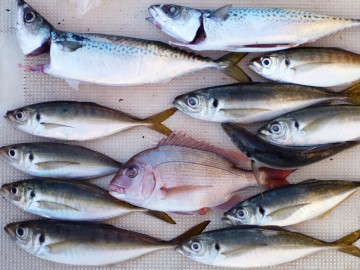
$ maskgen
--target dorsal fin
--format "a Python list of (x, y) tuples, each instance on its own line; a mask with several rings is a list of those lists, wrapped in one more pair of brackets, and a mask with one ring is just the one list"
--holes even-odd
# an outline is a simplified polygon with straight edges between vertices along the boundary
[(177, 146), (190, 148), (205, 151), (212, 152), (221, 156), (229, 161), (239, 168), (248, 169), (250, 165), (250, 161), (248, 157), (242, 153), (223, 149), (219, 148), (207, 143), (198, 141), (188, 136), (183, 132), (178, 133), (174, 132), (168, 136), (160, 140), (157, 146)]
[(232, 5), (225, 5), (213, 11), (208, 17), (209, 18), (213, 19), (217, 21), (225, 21), (229, 16), (230, 9), (232, 8)]

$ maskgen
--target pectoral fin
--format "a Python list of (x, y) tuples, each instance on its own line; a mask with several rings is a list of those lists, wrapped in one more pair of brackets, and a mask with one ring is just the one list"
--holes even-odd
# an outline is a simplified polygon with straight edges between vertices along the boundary
[(219, 110), (223, 112), (225, 116), (232, 118), (246, 117), (247, 116), (262, 113), (270, 111), (266, 109), (256, 108), (252, 108), (254, 109), (220, 109), (222, 110)]
[(194, 192), (199, 192), (206, 191), (210, 188), (213, 188), (213, 186), (209, 185), (199, 186), (201, 185), (187, 185), (183, 186), (179, 186), (168, 188), (164, 186), (161, 189), (162, 193), (163, 191), (164, 198), (166, 197), (168, 198), (172, 196), (180, 196), (181, 193)]
[(309, 204), (307, 203), (303, 204), (301, 204), (288, 207), (280, 209), (270, 214), (268, 214), (268, 217), (272, 219), (270, 220), (281, 220), (285, 219), (289, 217), (295, 212), (305, 206)]
[(37, 169), (44, 170), (53, 170), (62, 168), (75, 165), (79, 165), (81, 163), (66, 161), (49, 161), (45, 162), (41, 162), (34, 164), (39, 168)]
[(77, 242), (73, 241), (61, 241), (63, 242), (53, 243), (55, 244), (50, 244), (46, 246), (46, 250), (48, 254), (61, 254), (70, 250), (84, 243)]
[(60, 124), (52, 123), (41, 122), (40, 124), (44, 126), (45, 129), (53, 129), (62, 127), (73, 128), (75, 127)]
[(54, 202), (46, 201), (37, 201), (37, 207), (41, 209), (48, 210), (65, 210), (76, 211), (80, 211), (79, 209), (66, 205)]
[(305, 73), (321, 67), (324, 67), (326, 65), (332, 65), (335, 63), (327, 62), (320, 62), (322, 63), (316, 62), (318, 63), (309, 63), (297, 66), (292, 68), (292, 69), (295, 73), (297, 72), (302, 73), (300, 72), (305, 72)]
[(222, 254), (222, 255), (227, 257), (227, 258), (239, 256), (241, 254), (247, 253), (250, 252), (255, 249), (260, 248), (262, 248), (268, 245), (265, 244), (263, 245), (249, 245), (241, 247), (237, 249), (235, 249), (220, 253)]
[(62, 47), (62, 50), (65, 52), (73, 52), (84, 46), (80, 42), (74, 41), (56, 41), (58, 42), (54, 42)]

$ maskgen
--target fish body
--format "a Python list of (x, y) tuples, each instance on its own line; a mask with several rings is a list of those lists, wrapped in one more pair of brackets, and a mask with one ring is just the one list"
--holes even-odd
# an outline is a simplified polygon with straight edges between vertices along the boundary
[[(18, 6), (18, 13), (23, 15), (18, 17), (18, 22), (21, 26), (22, 31), (17, 31), (18, 40), (39, 44), (31, 40), (32, 34), (35, 41), (40, 35), (44, 42), (50, 44), (50, 64), (24, 67), (28, 70), (40, 72), (67, 80), (72, 87), (77, 88), (80, 83), (90, 83), (102, 85), (125, 86), (163, 82), (182, 75), (209, 68), (215, 68), (239, 80), (249, 80), (236, 64), (244, 55), (229, 55), (216, 60), (189, 53), (175, 48), (161, 42), (112, 35), (64, 32), (57, 30), (50, 25), (45, 26), (50, 30), (50, 35), (32, 31), (32, 23), (37, 23), (37, 19), (30, 22), (26, 21), (28, 14), (33, 14), (37, 18), (43, 18), (25, 2)], [(42, 19), (39, 27), (44, 29), (46, 20)]]
[(323, 89), (290, 84), (266, 83), (253, 83), (251, 84), (235, 84), (211, 87), (193, 91), (179, 96), (175, 98), (173, 105), (182, 112), (197, 119), (215, 122), (229, 122), (246, 124), (256, 122), (270, 120), (289, 112), (313, 105), (330, 102), (338, 100), (356, 104), (360, 102), (360, 93), (357, 86), (338, 93), (331, 92)]
[(245, 129), (235, 124), (227, 123), (223, 123), (222, 126), (225, 131), (239, 150), (248, 156), (252, 160), (257, 163), (267, 167), (279, 169), (294, 169), (321, 161), (344, 150), (355, 146), (359, 144), (359, 142), (348, 142), (333, 144), (327, 144), (308, 147), (275, 145), (257, 137)]
[[(108, 191), (97, 186), (89, 183), (77, 181), (52, 179), (32, 179), (30, 180), (25, 180), (3, 185), (0, 191), (13, 204), (27, 212), (47, 218), (64, 220), (85, 221), (96, 221), (108, 219), (134, 212), (142, 212), (147, 213), (147, 210), (126, 203), (118, 200), (109, 195)], [(172, 219), (163, 213), (163, 219), (169, 222)]]
[(108, 108), (95, 103), (68, 101), (54, 101), (35, 104), (30, 105), (7, 112), (6, 117), (15, 127), (25, 132), (38, 136), (63, 140), (67, 140), (82, 141), (95, 139), (107, 136), (129, 129), (140, 126), (146, 126), (159, 132), (165, 134), (171, 134), (171, 131), (165, 126), (160, 123), (164, 121), (174, 113), (176, 109), (169, 109), (146, 119), (140, 119), (114, 109)]
[(87, 179), (99, 177), (115, 173), (121, 165), (121, 163), (103, 154), (84, 147), (59, 143), (41, 142), (37, 143), (27, 143), (4, 146), (0, 148), (0, 154), (4, 161), (15, 168), (25, 173), (38, 177), (44, 177), (66, 179)]
[(173, 212), (188, 212), (197, 211), (204, 208), (211, 208), (224, 204), (233, 198), (238, 191), (244, 190), (249, 187), (256, 187), (257, 183), (254, 174), (250, 171), (246, 171), (236, 166), (234, 159), (248, 165), (248, 159), (243, 155), (229, 151), (218, 149), (207, 144), (198, 142), (180, 133), (171, 135), (161, 141), (157, 147), (141, 152), (133, 157), (123, 165), (111, 182), (109, 188), (112, 196), (138, 206), (158, 211)]
[(151, 16), (148, 20), (154, 24), (165, 33), (182, 42), (172, 42), (172, 44), (186, 47), (197, 51), (210, 50), (219, 50), (237, 52), (258, 52), (282, 50), (298, 46), (304, 43), (312, 42), (326, 36), (352, 27), (356, 27), (360, 25), (359, 20), (333, 17), (305, 11), (289, 10), (277, 8), (238, 8), (227, 5), (215, 10), (214, 9), (208, 10), (196, 9), (175, 5), (152, 5), (149, 9)]
[(334, 87), (357, 83), (360, 79), (360, 57), (358, 54), (341, 49), (335, 48), (307, 48), (301, 47), (273, 53), (262, 56), (251, 60), (249, 66), (256, 73), (270, 80), (286, 83), (291, 83), (311, 86), (316, 87)]
[(156, 251), (172, 248), (180, 241), (197, 234), (201, 232), (209, 222), (204, 222), (196, 226), (173, 240), (167, 241), (162, 240), (143, 234), (118, 228), (105, 224), (81, 222), (51, 221), (53, 220), (40, 220), (38, 221), (26, 221), (9, 224), (4, 228), (11, 238), (20, 248), (37, 257), (47, 260), (59, 263), (75, 265), (112, 265), (131, 260)]
[(356, 106), (338, 105), (333, 106), (313, 107), (289, 113), (274, 120), (259, 129), (257, 136), (271, 143), (280, 145), (297, 146), (306, 146), (359, 140), (360, 136), (360, 128), (359, 124), (360, 118), (360, 107)]
[(315, 218), (325, 214), (330, 211), (339, 204), (348, 198), (360, 189), (360, 182), (353, 181), (323, 180), (317, 180), (311, 179), (299, 183), (276, 188), (264, 192), (246, 200), (241, 202), (224, 214), (223, 220), (230, 224), (237, 225), (280, 226), (289, 226)]
[(300, 233), (287, 231), (281, 228), (272, 226), (261, 227), (255, 226), (235, 226), (233, 227), (206, 232), (188, 239), (178, 246), (176, 250), (187, 257), (198, 262), (209, 265), (218, 266), (242, 268), (262, 267), (278, 265), (290, 262), (322, 251), (331, 250), (337, 250), (355, 256), (360, 257), (360, 250), (352, 244), (360, 238), (360, 231), (356, 231), (334, 242), (326, 242)]

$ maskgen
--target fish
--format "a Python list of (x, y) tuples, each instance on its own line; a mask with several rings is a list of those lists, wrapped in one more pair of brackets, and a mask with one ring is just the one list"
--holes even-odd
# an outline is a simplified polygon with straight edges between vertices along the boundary
[(271, 83), (232, 84), (205, 88), (197, 90), (178, 96), (174, 99), (173, 104), (178, 110), (191, 117), (201, 120), (215, 122), (226, 122), (246, 124), (271, 120), (284, 114), (306, 107), (339, 101), (355, 104), (360, 104), (360, 84), (352, 86), (342, 92), (337, 93), (322, 89), (291, 84)]
[(249, 68), (259, 75), (270, 80), (286, 83), (291, 83), (316, 87), (334, 87), (345, 86), (360, 82), (360, 55), (340, 48), (302, 47), (272, 53), (255, 58), (250, 61)]
[(233, 225), (247, 225), (270, 226), (288, 226), (296, 224), (326, 215), (335, 207), (350, 197), (355, 193), (360, 190), (360, 182), (356, 181), (324, 180), (309, 179), (298, 183), (272, 189), (259, 194), (241, 202), (224, 214), (223, 221)]
[(360, 129), (359, 125), (360, 117), (360, 106), (338, 105), (324, 106), (307, 108), (289, 113), (273, 120), (261, 127), (257, 132), (258, 137), (273, 144), (291, 146), (310, 146), (314, 145), (334, 143), (350, 141), (356, 141), (360, 139)]
[(36, 178), (35, 179), (23, 180), (2, 185), (0, 192), (6, 199), (16, 206), (25, 211), (45, 218), (74, 221), (98, 221), (105, 220), (120, 216), (134, 212), (142, 212), (155, 217), (172, 224), (177, 224), (165, 213), (152, 211), (134, 206), (116, 199), (109, 195), (108, 191), (96, 185), (89, 183), (73, 180), (68, 180)]
[(5, 118), (14, 126), (18, 129), (30, 134), (42, 137), (64, 140), (81, 141), (97, 139), (139, 126), (145, 126), (165, 135), (171, 134), (171, 130), (161, 123), (167, 119), (176, 112), (176, 108), (171, 108), (145, 119), (141, 119), (122, 112), (93, 103), (89, 102), (61, 101), (53, 101), (34, 104), (12, 110), (7, 112)]
[(140, 257), (160, 250), (173, 249), (177, 244), (185, 239), (195, 235), (201, 233), (209, 223), (209, 221), (202, 222), (175, 238), (168, 241), (159, 239), (143, 234), (119, 228), (106, 224), (82, 222), (56, 221), (52, 220), (32, 220), (8, 224), (4, 229), (10, 237), (20, 248), (33, 255), (42, 259), (63, 264), (80, 265), (114, 265)]
[(92, 33), (74, 33), (57, 30), (50, 24), (35, 10), (23, 0), (18, 0), (17, 36), (21, 48), (25, 47), (24, 54), (34, 56), (44, 53), (43, 47), (49, 48), (50, 56), (50, 62), (45, 64), (22, 66), (25, 70), (48, 74), (66, 80), (72, 88), (77, 89), (81, 83), (87, 83), (112, 86), (128, 86), (152, 83), (166, 82), (176, 77), (204, 69), (217, 69), (238, 81), (250, 81), (249, 77), (236, 65), (246, 54), (232, 53), (224, 56), (217, 60), (187, 52), (158, 41), (111, 35)]
[(283, 9), (279, 8), (240, 8), (230, 5), (226, 5), (216, 9), (196, 9), (188, 7), (170, 4), (151, 5), (148, 10), (151, 15), (147, 20), (153, 24), (159, 29), (179, 42), (170, 42), (170, 44), (188, 48), (197, 51), (207, 51), (211, 50), (218, 51), (245, 52), (264, 52), (281, 50), (296, 47), (302, 44), (312, 42), (324, 37), (349, 28), (360, 26), (360, 21), (356, 19), (348, 19), (330, 16), (304, 11)]
[(318, 162), (347, 149), (357, 146), (360, 142), (348, 142), (300, 147), (302, 146), (283, 146), (270, 143), (252, 134), (244, 128), (236, 124), (228, 123), (221, 124), (223, 129), (227, 134), (238, 149), (252, 160), (253, 169), (255, 172), (257, 167), (262, 166), (277, 169), (281, 169), (286, 170), (291, 169), (295, 169)]
[[(210, 208), (226, 209), (246, 196), (250, 189), (259, 187), (253, 172), (242, 168), (249, 166), (249, 159), (241, 153), (220, 149), (205, 143), (194, 140), (183, 133), (174, 133), (161, 140), (157, 146), (139, 153), (128, 160), (119, 170), (112, 180), (109, 186), (110, 194), (116, 198), (137, 206), (153, 210), (176, 213), (180, 214), (197, 212), (204, 215)], [(269, 170), (265, 168), (260, 168), (259, 185), (265, 188), (287, 184), (286, 177), (294, 171), (285, 171)]]
[(243, 268), (274, 266), (290, 262), (322, 251), (331, 250), (336, 250), (353, 256), (360, 257), (360, 249), (353, 245), (360, 237), (360, 230), (354, 232), (334, 242), (327, 242), (296, 232), (288, 231), (280, 227), (270, 226), (258, 227), (260, 226), (234, 226), (228, 228), (210, 231), (208, 231), (184, 241), (175, 249), (180, 253), (188, 258), (206, 265)]
[(72, 145), (60, 143), (46, 142), (38, 142), (36, 143), (26, 143), (4, 146), (0, 148), (0, 156), (3, 161), (15, 168), (27, 174), (38, 177), (47, 178), (73, 179), (84, 180), (108, 175), (116, 173), (121, 166), (123, 164), (103, 154), (81, 146)]

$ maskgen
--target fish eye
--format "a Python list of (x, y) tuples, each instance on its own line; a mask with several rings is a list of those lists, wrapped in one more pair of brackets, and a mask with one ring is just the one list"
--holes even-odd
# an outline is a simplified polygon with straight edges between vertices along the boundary
[(282, 128), (283, 127), (279, 124), (278, 123), (271, 125), (271, 132), (277, 134), (281, 132)]
[(21, 238), (25, 236), (26, 236), (26, 229), (22, 227), (17, 227), (15, 232), (17, 236)]
[(17, 195), (19, 192), (19, 190), (17, 186), (13, 186), (10, 190), (10, 193), (13, 195)]
[(138, 174), (138, 169), (135, 167), (129, 167), (126, 171), (125, 173), (127, 177), (131, 178), (135, 178)]
[(179, 7), (175, 5), (164, 5), (163, 7), (163, 11), (170, 17), (172, 18), (178, 15), (179, 13)]
[(264, 59), (263, 57), (261, 61), (263, 66), (267, 68), (271, 66), (272, 62), (272, 61), (269, 57), (265, 57)]
[(192, 242), (191, 247), (192, 250), (196, 252), (199, 252), (201, 249), (201, 243), (197, 242)]
[(191, 107), (195, 108), (196, 107), (199, 105), (199, 101), (197, 97), (189, 97), (187, 100), (187, 104)]
[(34, 11), (29, 8), (26, 8), (24, 11), (24, 22), (27, 23), (31, 23), (36, 19), (36, 15)]
[(16, 119), (19, 120), (24, 120), (25, 117), (25, 113), (22, 111), (17, 111), (15, 115)]
[(247, 218), (248, 216), (248, 211), (244, 210), (246, 209), (241, 208), (237, 210), (236, 214), (238, 218), (243, 219)]
[(18, 154), (16, 149), (9, 149), (8, 151), (8, 155), (12, 158), (17, 158)]

